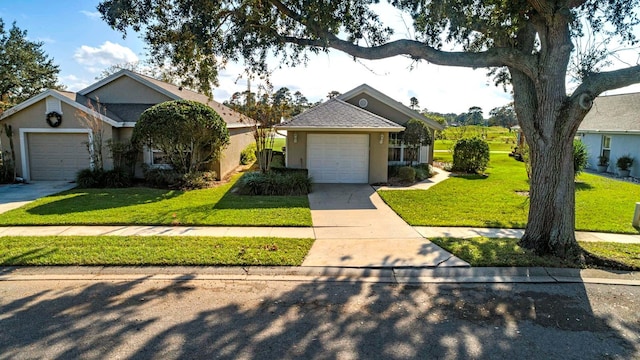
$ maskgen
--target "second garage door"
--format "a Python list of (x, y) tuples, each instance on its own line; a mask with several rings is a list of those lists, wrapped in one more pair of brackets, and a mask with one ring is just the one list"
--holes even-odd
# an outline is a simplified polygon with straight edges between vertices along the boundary
[(307, 139), (307, 165), (309, 170), (309, 174), (315, 183), (368, 183), (369, 167), (369, 134), (308, 134)]
[(74, 180), (78, 171), (90, 167), (90, 159), (85, 142), (89, 141), (86, 133), (79, 134), (67, 133), (28, 133), (28, 142), (29, 166), (31, 180)]

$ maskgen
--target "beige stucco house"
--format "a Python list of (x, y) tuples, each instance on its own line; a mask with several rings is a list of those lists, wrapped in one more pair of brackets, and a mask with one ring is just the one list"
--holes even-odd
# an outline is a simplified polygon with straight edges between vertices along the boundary
[[(127, 70), (122, 70), (76, 93), (50, 89), (4, 112), (0, 117), (0, 124), (9, 124), (13, 127), (17, 173), (27, 181), (38, 180), (74, 180), (78, 171), (90, 167), (90, 158), (87, 145), (91, 132), (78, 116), (82, 113), (98, 118), (104, 122), (104, 141), (110, 140), (123, 142), (130, 139), (136, 122), (143, 111), (152, 106), (166, 101), (182, 99), (197, 101), (212, 107), (225, 121), (230, 134), (231, 143), (225, 150), (221, 159), (211, 167), (219, 176), (223, 176), (238, 166), (241, 151), (253, 141), (252, 129), (253, 121), (246, 117), (201, 94)], [(162, 159), (157, 150), (144, 148), (139, 162), (153, 166)], [(114, 165), (105, 150), (105, 168), (109, 169)], [(4, 151), (9, 151), (9, 142), (3, 133), (2, 146)], [(95, 111), (98, 100), (104, 110), (100, 112)], [(60, 116), (46, 116), (53, 113)]]
[[(337, 97), (310, 109), (277, 126), (277, 130), (287, 130), (286, 153), (286, 163), (289, 168), (307, 168), (315, 183), (376, 183), (387, 182), (388, 165), (404, 163), (405, 149), (402, 140), (403, 125), (411, 119), (423, 120), (433, 132), (444, 129), (442, 125), (425, 117), (368, 85), (364, 84)], [(431, 163), (433, 159), (433, 146), (422, 146), (419, 152), (419, 163)]]

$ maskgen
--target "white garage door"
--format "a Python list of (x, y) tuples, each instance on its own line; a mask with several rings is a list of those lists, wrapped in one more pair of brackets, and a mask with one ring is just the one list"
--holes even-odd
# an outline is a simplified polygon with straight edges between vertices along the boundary
[(365, 134), (309, 134), (307, 137), (307, 159), (309, 174), (315, 183), (367, 183), (369, 171), (369, 135)]
[(86, 133), (79, 134), (57, 133), (29, 133), (27, 138), (28, 144), (29, 164), (29, 168), (31, 180), (74, 180), (78, 171), (90, 167), (90, 157), (85, 143), (89, 140)]

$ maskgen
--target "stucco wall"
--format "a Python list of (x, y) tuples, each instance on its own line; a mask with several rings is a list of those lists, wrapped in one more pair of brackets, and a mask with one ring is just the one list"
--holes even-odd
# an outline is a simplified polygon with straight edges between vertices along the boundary
[(360, 107), (359, 104), (360, 99), (366, 99), (368, 103), (364, 109), (377, 115), (393, 121), (399, 124), (404, 125), (411, 118), (405, 115), (374, 98), (366, 94), (361, 94), (345, 102), (347, 102), (355, 106)]
[(138, 104), (155, 104), (171, 100), (171, 98), (152, 89), (127, 76), (123, 76), (106, 85), (85, 95), (93, 99), (98, 99), (102, 103), (115, 103)]
[[(24, 176), (22, 147), (22, 141), (27, 139), (27, 134), (31, 132), (48, 133), (81, 132), (85, 132), (87, 127), (77, 117), (77, 109), (63, 102), (62, 105), (62, 122), (58, 127), (54, 128), (48, 125), (45, 118), (46, 110), (45, 98), (36, 103), (2, 120), (1, 124), (11, 124), (14, 134), (13, 138), (16, 156), (16, 163), (18, 176)], [(104, 123), (104, 132), (103, 139), (104, 143), (103, 156), (106, 169), (112, 168), (112, 162), (107, 146), (106, 148), (107, 140), (111, 139), (113, 135), (113, 128), (108, 124)], [(2, 134), (2, 143), (3, 151), (9, 151), (9, 142), (6, 134)], [(24, 148), (28, 148), (26, 142)], [(23, 136), (20, 135), (22, 129)]]
[[(388, 137), (388, 133), (384, 133), (384, 139), (382, 144), (379, 143), (380, 132), (313, 132), (313, 134), (367, 134), (370, 136), (369, 149), (369, 183), (387, 182)], [(300, 131), (290, 131), (287, 132), (286, 155), (287, 167), (296, 168), (307, 168), (307, 136), (308, 132)], [(297, 138), (297, 142), (294, 142), (294, 138)]]
[(611, 137), (610, 152), (610, 160), (607, 172), (617, 173), (616, 160), (623, 155), (631, 155), (634, 159), (634, 163), (632, 166), (630, 175), (634, 177), (640, 177), (640, 135), (614, 134), (606, 134), (600, 133), (590, 134), (581, 134), (581, 139), (587, 147), (589, 154), (589, 168), (595, 169), (598, 162), (598, 156), (600, 155), (602, 147), (602, 136), (607, 135)]
[(230, 139), (230, 145), (223, 151), (223, 155), (221, 159), (215, 163), (213, 168), (221, 179), (239, 165), (241, 152), (250, 144), (254, 141), (252, 128), (248, 127), (249, 128), (239, 128), (229, 129)]

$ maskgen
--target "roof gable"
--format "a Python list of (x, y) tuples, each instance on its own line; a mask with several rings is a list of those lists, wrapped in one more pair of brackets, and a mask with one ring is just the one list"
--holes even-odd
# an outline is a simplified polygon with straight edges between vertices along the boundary
[(387, 114), (395, 112), (401, 114), (401, 117), (406, 119), (405, 122), (412, 118), (424, 121), (430, 128), (437, 130), (443, 130), (444, 126), (422, 115), (370, 86), (366, 84), (363, 84), (339, 96), (338, 98), (354, 105), (359, 104), (360, 97), (368, 100), (373, 99), (387, 109), (371, 109), (370, 112), (379, 112), (379, 115), (385, 116), (381, 113), (383, 112)]
[(579, 127), (579, 132), (640, 132), (640, 93), (625, 94), (605, 96), (600, 96), (595, 99), (592, 107), (585, 117)]
[[(235, 111), (212, 99), (207, 96), (188, 89), (155, 79), (151, 77), (136, 73), (129, 70), (123, 69), (80, 91), (79, 94), (87, 96), (101, 88), (106, 87), (124, 77), (131, 79), (162, 95), (167, 97), (167, 100), (189, 100), (199, 102), (207, 105), (214, 109), (223, 119), (227, 124), (228, 127), (246, 127), (251, 126), (255, 123), (252, 119)], [(122, 102), (118, 101), (119, 106), (125, 106)], [(138, 104), (148, 104), (148, 102), (142, 101)], [(106, 103), (110, 102), (107, 99)]]
[(287, 121), (275, 126), (278, 128), (290, 130), (350, 130), (387, 131), (398, 132), (404, 130), (404, 127), (392, 121), (372, 113), (353, 105), (335, 98), (309, 109)]

